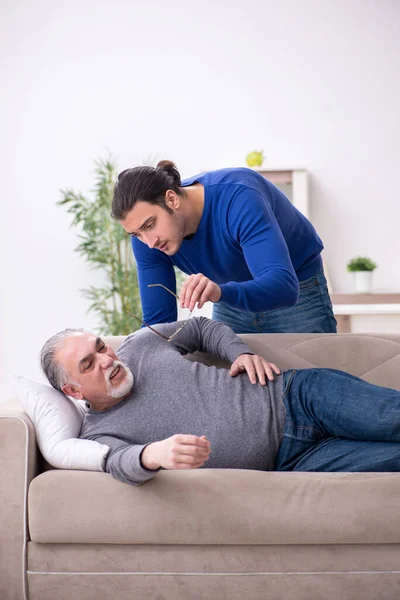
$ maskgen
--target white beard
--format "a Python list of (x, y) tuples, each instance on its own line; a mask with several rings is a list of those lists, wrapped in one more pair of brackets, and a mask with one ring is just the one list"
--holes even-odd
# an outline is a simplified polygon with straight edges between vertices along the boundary
[[(134, 377), (130, 369), (120, 361), (114, 361), (112, 365), (107, 370), (104, 375), (106, 380), (107, 390), (108, 394), (113, 398), (120, 398), (127, 395), (131, 390), (133, 386)], [(112, 372), (117, 366), (124, 370), (127, 375), (119, 385), (113, 385), (109, 378)]]

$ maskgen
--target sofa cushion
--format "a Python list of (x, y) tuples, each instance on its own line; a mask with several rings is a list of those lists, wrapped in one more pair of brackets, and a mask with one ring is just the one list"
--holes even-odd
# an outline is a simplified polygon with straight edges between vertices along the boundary
[(133, 487), (119, 482), (106, 473), (71, 471), (51, 471), (41, 474), (32, 481), (29, 492), (29, 526), (32, 541), (44, 543), (187, 544), (329, 544), (400, 543), (400, 473), (285, 473), (236, 470), (199, 469), (192, 471), (164, 471), (142, 486)]

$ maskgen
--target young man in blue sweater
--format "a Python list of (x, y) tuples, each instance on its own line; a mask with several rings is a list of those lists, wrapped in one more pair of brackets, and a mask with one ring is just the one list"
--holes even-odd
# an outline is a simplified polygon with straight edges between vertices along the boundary
[(336, 332), (336, 324), (323, 272), (321, 256), (323, 245), (311, 223), (297, 210), (280, 190), (259, 174), (249, 169), (224, 169), (199, 175), (182, 181), (174, 163), (162, 161), (155, 167), (138, 167), (121, 172), (115, 187), (111, 214), (132, 237), (132, 244), (137, 266), (144, 321), (149, 324), (175, 321), (177, 317), (176, 299), (160, 287), (148, 287), (158, 283), (172, 291), (176, 292), (175, 265), (189, 276), (179, 293), (181, 306), (193, 310), (196, 303), (200, 309), (206, 301), (214, 302), (213, 319), (225, 322), (237, 333), (286, 332)]

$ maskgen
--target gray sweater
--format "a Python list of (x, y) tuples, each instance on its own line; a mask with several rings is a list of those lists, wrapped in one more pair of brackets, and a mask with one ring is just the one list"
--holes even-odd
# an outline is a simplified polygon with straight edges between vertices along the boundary
[[(102, 411), (88, 410), (79, 436), (108, 445), (111, 449), (106, 459), (105, 470), (121, 481), (132, 484), (140, 484), (156, 475), (157, 471), (146, 470), (141, 464), (140, 455), (147, 444), (167, 438), (175, 434), (205, 435), (211, 444), (211, 455), (203, 468), (227, 468), (271, 470), (282, 436), (286, 413), (282, 398), (282, 374), (264, 386), (250, 383), (247, 372), (232, 378), (227, 370), (187, 360), (183, 355), (197, 351), (206, 352), (233, 363), (240, 354), (252, 353), (227, 325), (201, 317), (191, 319), (172, 341), (168, 342), (146, 328), (129, 335), (117, 351), (118, 358), (131, 369), (134, 379), (132, 391), (127, 397), (111, 408)], [(171, 335), (178, 327), (177, 322), (155, 326), (165, 335)]]

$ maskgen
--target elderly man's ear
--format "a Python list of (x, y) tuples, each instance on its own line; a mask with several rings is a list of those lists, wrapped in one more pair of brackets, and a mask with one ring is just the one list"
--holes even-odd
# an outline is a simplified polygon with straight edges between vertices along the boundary
[(75, 385), (70, 384), (66, 384), (62, 386), (62, 389), (63, 393), (78, 400), (82, 400), (85, 398), (84, 397), (79, 388)]

